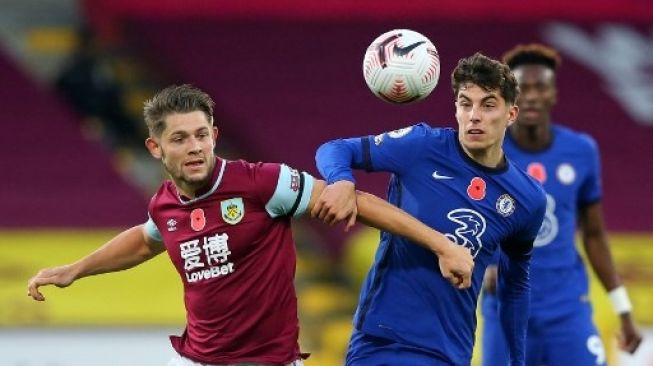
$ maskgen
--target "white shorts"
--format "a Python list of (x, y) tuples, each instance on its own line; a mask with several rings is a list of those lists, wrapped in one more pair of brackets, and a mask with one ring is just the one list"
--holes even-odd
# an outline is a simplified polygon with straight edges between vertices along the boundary
[[(189, 359), (180, 355), (177, 355), (168, 362), (167, 366), (267, 366), (263, 364), (253, 363), (240, 363), (234, 364), (214, 365), (199, 363)], [(303, 366), (303, 362), (301, 360), (297, 360), (285, 365), (288, 366)]]

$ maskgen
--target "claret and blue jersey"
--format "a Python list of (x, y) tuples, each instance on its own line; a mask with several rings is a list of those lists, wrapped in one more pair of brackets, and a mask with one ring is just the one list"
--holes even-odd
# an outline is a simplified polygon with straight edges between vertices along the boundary
[(460, 144), (455, 129), (432, 128), (424, 123), (375, 136), (331, 141), (320, 148), (317, 154), (318, 169), (329, 183), (342, 179), (353, 180), (351, 168), (392, 172), (387, 200), (449, 237), (451, 241), (470, 249), (475, 261), (471, 289), (457, 290), (441, 276), (435, 254), (403, 238), (383, 232), (374, 263), (363, 286), (354, 321), (355, 328), (368, 334), (427, 350), (436, 357), (456, 365), (470, 364), (476, 324), (475, 310), (484, 272), (497, 250), (501, 252), (500, 269), (504, 275), (501, 290), (514, 317), (505, 327), (516, 342), (515, 357), (522, 360), (525, 319), (522, 313), (528, 311), (528, 265), (533, 241), (541, 225), (545, 204), (545, 196), (539, 184), (508, 161), (503, 167), (494, 169), (480, 165), (466, 155)]

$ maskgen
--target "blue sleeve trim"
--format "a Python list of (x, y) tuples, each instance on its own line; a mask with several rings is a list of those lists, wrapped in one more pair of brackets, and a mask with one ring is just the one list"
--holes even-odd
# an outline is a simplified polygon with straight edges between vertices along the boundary
[(303, 182), (303, 187), (300, 194), (299, 198), (299, 203), (294, 213), (292, 213), (292, 217), (297, 217), (303, 215), (307, 210), (310, 201), (315, 180), (311, 175), (305, 172), (302, 172)]
[(279, 177), (275, 191), (267, 203), (265, 208), (269, 215), (274, 218), (285, 215), (292, 216), (298, 216), (305, 213), (309, 203), (314, 181), (312, 176), (304, 172), (300, 172), (283, 164), (280, 167)]
[(152, 239), (158, 242), (163, 242), (163, 240), (159, 230), (158, 229), (151, 217), (148, 214), (148, 220), (144, 225), (145, 230), (147, 235)]
[(294, 216), (294, 215), (297, 211), (299, 205), (302, 200), (303, 193), (305, 182), (305, 175), (300, 173), (299, 178), (299, 188), (297, 196), (293, 205), (289, 211), (287, 216)]

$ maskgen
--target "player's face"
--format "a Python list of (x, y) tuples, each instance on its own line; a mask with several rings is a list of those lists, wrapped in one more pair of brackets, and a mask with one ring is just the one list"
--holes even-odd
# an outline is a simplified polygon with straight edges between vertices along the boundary
[(517, 120), (518, 124), (524, 126), (532, 126), (545, 124), (549, 122), (551, 109), (556, 104), (557, 90), (555, 84), (555, 78), (554, 71), (543, 65), (523, 65), (514, 69), (513, 72), (520, 87), (521, 92), (517, 100), (517, 104), (519, 108), (519, 114)]
[(471, 151), (480, 151), (498, 147), (502, 145), (506, 128), (516, 119), (517, 111), (517, 106), (508, 105), (498, 90), (487, 91), (473, 83), (468, 83), (459, 89), (456, 101), (456, 118), (458, 122), (459, 138), (465, 148)]
[(154, 152), (150, 145), (152, 139), (148, 139), (148, 147), (153, 155), (161, 160), (165, 169), (182, 192), (188, 193), (207, 184), (215, 162), (214, 148), (218, 130), (210, 124), (205, 114), (201, 110), (188, 113), (175, 113), (165, 117), (165, 128), (160, 138), (155, 141)]

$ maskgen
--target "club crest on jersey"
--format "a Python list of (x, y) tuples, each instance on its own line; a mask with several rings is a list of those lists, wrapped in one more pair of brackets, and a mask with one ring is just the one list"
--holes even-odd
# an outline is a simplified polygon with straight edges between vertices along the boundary
[(507, 217), (511, 215), (515, 210), (515, 200), (508, 194), (503, 194), (497, 199), (496, 204), (496, 208), (497, 212), (501, 214), (502, 216)]
[(407, 127), (388, 132), (387, 135), (392, 138), (400, 138), (410, 133), (413, 127), (412, 126), (408, 126), (410, 127)]
[(227, 223), (233, 225), (239, 223), (242, 219), (245, 213), (244, 206), (242, 198), (239, 197), (221, 201), (221, 211), (223, 220)]
[(557, 171), (557, 176), (560, 182), (566, 185), (570, 185), (575, 181), (576, 177), (576, 172), (572, 165), (568, 163), (563, 163), (558, 166)]
[(200, 208), (193, 209), (190, 215), (191, 223), (191, 228), (195, 231), (200, 231), (204, 228), (206, 224), (206, 220), (204, 210)]

